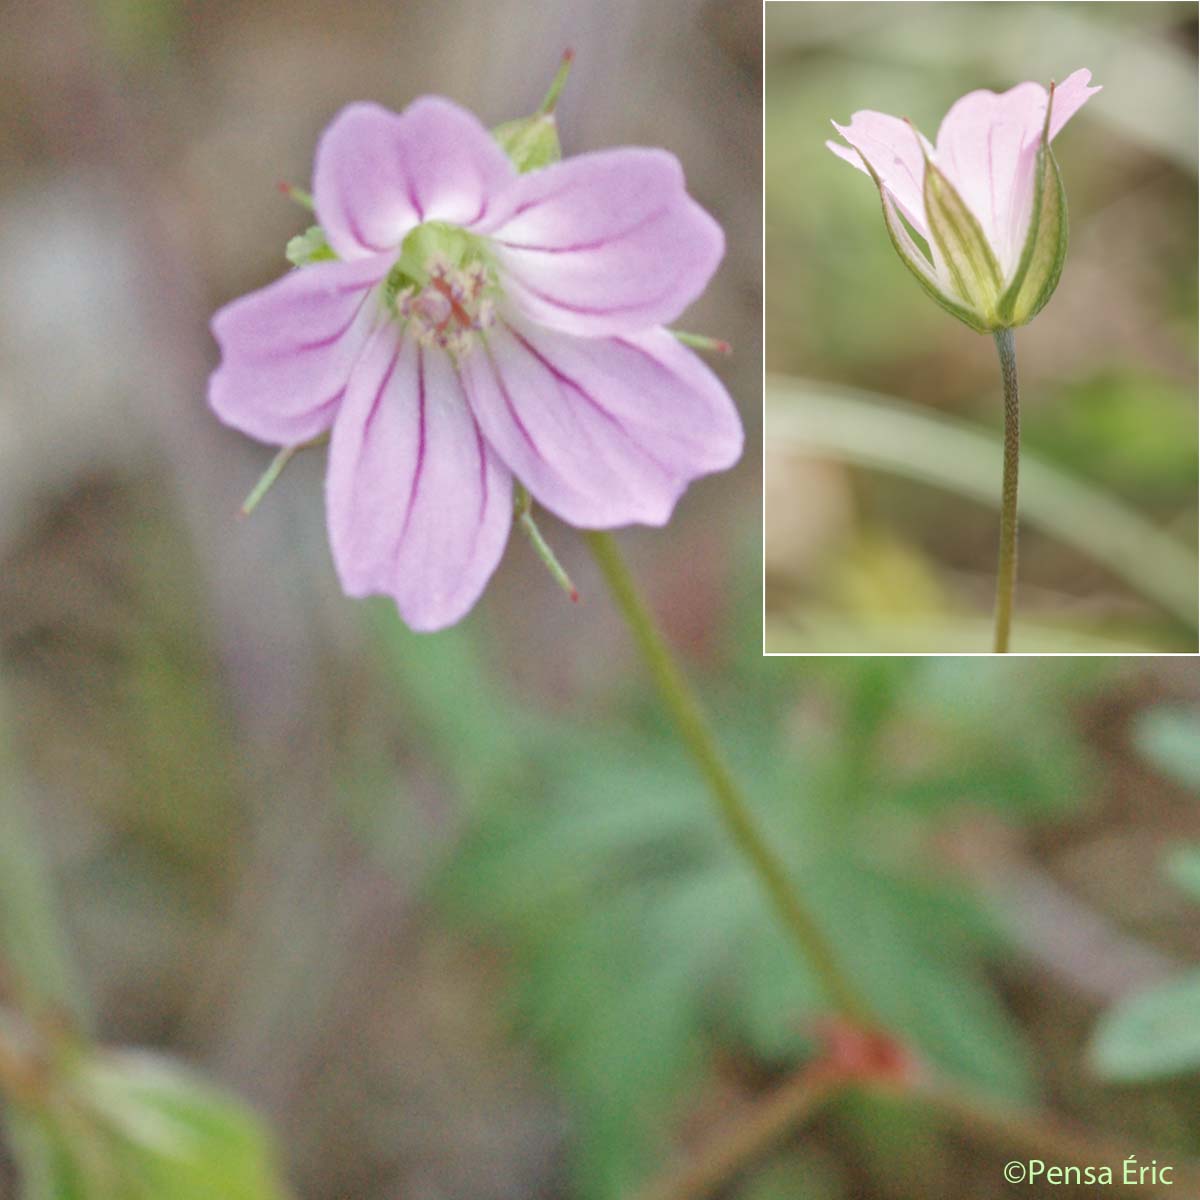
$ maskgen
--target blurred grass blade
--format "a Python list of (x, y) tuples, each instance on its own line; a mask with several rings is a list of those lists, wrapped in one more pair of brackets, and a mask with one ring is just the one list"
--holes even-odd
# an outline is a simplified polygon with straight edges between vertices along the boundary
[[(987, 644), (992, 628), (990, 617), (978, 618), (940, 612), (931, 618), (898, 613), (894, 616), (873, 616), (869, 621), (848, 617), (841, 611), (810, 605), (797, 620), (787, 613), (768, 614), (765, 641), (768, 653), (839, 653), (911, 655), (977, 653)], [(1082, 632), (1066, 624), (1050, 624), (1026, 619), (1021, 622), (1019, 650), (1027, 654), (1120, 655), (1166, 652), (1173, 646), (1148, 645), (1145, 636), (1102, 636)]]
[(4, 693), (0, 690), (0, 963), (16, 988), (18, 1001), (29, 1017), (68, 1017), (83, 1026), (86, 1006), (59, 928), (57, 905), (50, 880), (49, 867), (41, 848), (32, 816), (26, 804), (21, 779), (9, 739)]
[[(997, 503), (1002, 460), (1002, 443), (993, 433), (910, 407), (893, 398), (806, 380), (767, 376), (767, 437), (773, 441), (950, 490), (992, 506)], [(1091, 557), (1193, 629), (1197, 627), (1197, 561), (1188, 549), (1117, 500), (1026, 452), (1022, 459), (1022, 519)]]

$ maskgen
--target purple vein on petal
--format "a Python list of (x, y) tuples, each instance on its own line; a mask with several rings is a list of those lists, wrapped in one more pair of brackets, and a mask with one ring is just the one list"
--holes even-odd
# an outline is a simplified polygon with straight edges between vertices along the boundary
[(360, 245), (376, 253), (382, 253), (389, 247), (380, 246), (366, 238), (350, 206), (346, 204), (344, 194), (341, 198), (342, 213), (351, 234)]
[(426, 445), (426, 403), (424, 357), (423, 347), (417, 347), (418, 413), (418, 431), (417, 454), (407, 508), (397, 549), (407, 534), (416, 502), (425, 463)]
[(504, 226), (524, 214), (556, 199), (573, 189), (576, 184), (569, 182), (561, 187), (548, 193), (543, 196), (532, 198), (520, 204), (504, 216)]
[(387, 369), (381, 381), (363, 424), (363, 431), (360, 446), (359, 460), (364, 452), (368, 434), (376, 416), (384, 393), (390, 383), (404, 347), (404, 343), (402, 339), (398, 344)]
[[(476, 438), (476, 443), (479, 467), (480, 502), (478, 520), (481, 528), (486, 512), (489, 492), (487, 477), (486, 444), (483, 438), (482, 432), (477, 421), (472, 414), (472, 423)], [(460, 389), (463, 393), (463, 399), (466, 404), (465, 390), (460, 381)], [(479, 537), (477, 528), (475, 540)]]
[(415, 183), (410, 175), (403, 162), (400, 162), (399, 168), (404, 180), (404, 185), (406, 197), (417, 216), (418, 222), (423, 223), (425, 219), (425, 213), (418, 196)]
[(574, 304), (555, 297), (534, 287), (517, 272), (510, 269), (509, 274), (515, 277), (520, 287), (543, 302), (576, 314), (591, 316), (603, 316), (638, 311), (650, 306), (655, 306), (668, 298), (674, 290), (673, 285), (655, 295), (630, 304), (605, 307), (586, 306)]
[(490, 205), (490, 198), (482, 188), (483, 194), (480, 206), (476, 214), (465, 223), (466, 226), (472, 227), (480, 222), (486, 214)]
[(663, 463), (660, 459), (633, 437), (625, 423), (593, 397), (579, 382), (567, 375), (540, 352), (512, 326), (505, 324), (509, 331), (522, 348), (548, 371), (560, 386), (569, 388), (613, 425), (631, 445), (669, 478), (676, 479), (678, 475)]
[(645, 216), (627, 228), (593, 241), (561, 246), (517, 243), (495, 238), (498, 244), (510, 249), (521, 251), (554, 254), (589, 251), (604, 247), (629, 236), (667, 215), (671, 209), (664, 206)]
[(489, 346), (486, 350), (486, 355), (496, 383), (510, 416), (521, 435), (535, 456), (544, 462), (548, 461), (529, 431), (513, 401), (498, 365)]
[(327, 410), (332, 408), (341, 402), (345, 395), (347, 388), (344, 384), (337, 392), (327, 399), (321, 402), (315, 407), (314, 412), (319, 413), (323, 413)]
[(370, 293), (370, 284), (363, 289), (363, 296), (350, 318), (342, 327), (332, 334), (314, 341), (301, 343), (291, 348), (285, 353), (303, 353), (325, 348), (335, 343), (353, 326), (362, 310)]

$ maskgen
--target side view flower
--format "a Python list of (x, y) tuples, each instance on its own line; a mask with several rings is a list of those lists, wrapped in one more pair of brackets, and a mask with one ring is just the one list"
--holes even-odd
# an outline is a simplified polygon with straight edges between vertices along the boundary
[[(833, 125), (850, 146), (828, 141), (830, 150), (874, 179), (880, 191), (887, 228), (898, 253), (928, 293), (954, 315), (981, 333), (1026, 324), (1045, 305), (1057, 284), (1066, 252), (1067, 230), (1065, 193), (1050, 142), (1099, 87), (1089, 87), (1090, 72), (1081, 68), (1049, 91), (1035, 82), (1022, 83), (1002, 94), (980, 89), (960, 98), (950, 109), (939, 128), (935, 147), (905, 119), (873, 111), (855, 112), (848, 126)], [(910, 234), (905, 222), (924, 239), (930, 250), (927, 258)]]
[[(1058, 284), (1066, 254), (1068, 227), (1065, 190), (1050, 142), (1099, 87), (1090, 87), (1091, 72), (1080, 68), (1057, 87), (1024, 82), (1001, 94), (979, 89), (959, 99), (944, 117), (934, 146), (907, 120), (874, 111), (856, 111), (847, 127), (832, 123), (849, 145), (828, 141), (828, 149), (872, 177), (880, 192), (886, 229), (899, 256), (930, 297), (976, 332), (993, 334), (1000, 360), (1005, 401), (1004, 460), (993, 650), (1008, 651), (1016, 578), (1019, 447), (1019, 401), (1014, 328), (1028, 323), (1046, 305)], [(924, 240), (928, 253), (918, 244), (913, 232)]]
[(666, 328), (703, 290), (724, 254), (720, 227), (688, 194), (679, 161), (662, 150), (624, 148), (587, 154), (520, 173), (499, 142), (473, 115), (445, 99), (424, 96), (398, 115), (370, 102), (351, 104), (335, 118), (317, 145), (312, 198), (320, 228), (302, 246), (304, 266), (219, 310), (212, 325), (223, 356), (209, 386), (209, 403), (221, 420), (261, 441), (291, 447), (330, 433), (326, 512), (334, 562), (348, 595), (390, 594), (411, 627), (430, 631), (456, 622), (473, 606), (501, 557), (513, 518), (514, 479), (553, 514), (582, 529), (665, 523), (689, 481), (732, 465), (741, 454), (742, 431), (735, 407), (718, 378)]

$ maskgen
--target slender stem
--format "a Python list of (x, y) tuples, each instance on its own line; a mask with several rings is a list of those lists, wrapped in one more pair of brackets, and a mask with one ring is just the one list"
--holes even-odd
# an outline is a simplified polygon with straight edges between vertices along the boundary
[(1001, 654), (1008, 651), (1015, 587), (1017, 560), (1017, 524), (1018, 478), (1020, 436), (1019, 427), (1019, 396), (1014, 335), (1011, 328), (995, 331), (994, 337), (1001, 365), (1004, 395), (1005, 423), (1000, 542), (996, 594), (994, 651)]
[(843, 1082), (827, 1075), (812, 1076), (805, 1070), (781, 1085), (730, 1128), (709, 1140), (693, 1161), (677, 1167), (655, 1180), (637, 1196), (637, 1200), (699, 1200), (714, 1195), (737, 1175), (760, 1158), (843, 1088)]
[[(775, 1089), (728, 1129), (716, 1133), (690, 1163), (669, 1170), (638, 1194), (637, 1200), (706, 1200), (751, 1166), (820, 1107), (852, 1088), (864, 1094), (897, 1095), (895, 1088), (813, 1071), (809, 1064)], [(1021, 1162), (1023, 1156), (1059, 1163), (1105, 1165), (1112, 1169), (1116, 1191), (1135, 1190), (1142, 1195), (1167, 1196), (1165, 1188), (1140, 1183), (1130, 1189), (1123, 1186), (1122, 1165), (1136, 1147), (1104, 1133), (1098, 1134), (1044, 1111), (1012, 1109), (997, 1104), (993, 1099), (931, 1076), (908, 1094), (915, 1103), (929, 1107), (958, 1130), (999, 1147)], [(1200, 1186), (1197, 1163), (1143, 1152), (1140, 1159), (1171, 1164), (1170, 1184), (1196, 1191)]]
[(784, 866), (761, 831), (751, 809), (726, 764), (712, 732), (684, 676), (670, 652), (610, 533), (590, 532), (584, 536), (685, 745), (703, 775), (727, 830), (759, 879), (775, 909), (803, 957), (822, 984), (832, 1005), (843, 1015), (863, 1024), (873, 1024), (870, 1007), (843, 969), (822, 928), (798, 894)]
[(516, 483), (515, 512), (518, 522), (528, 538), (533, 549), (554, 580), (573, 603), (580, 603), (580, 593), (545, 539), (532, 516), (532, 498), (527, 490), (520, 483)]
[(329, 440), (329, 434), (322, 434), (308, 441), (282, 448), (278, 452), (244, 501), (239, 511), (240, 517), (247, 517), (252, 514), (260, 502), (277, 480), (288, 463), (297, 452), (323, 443)]

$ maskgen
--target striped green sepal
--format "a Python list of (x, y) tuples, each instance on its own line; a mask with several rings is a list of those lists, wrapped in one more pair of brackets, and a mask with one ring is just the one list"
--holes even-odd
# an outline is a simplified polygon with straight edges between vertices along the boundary
[(988, 327), (980, 316), (965, 306), (958, 297), (948, 291), (902, 221), (891, 196), (869, 163), (863, 156), (863, 162), (879, 190), (887, 232), (898, 255), (929, 297), (951, 314), (979, 333), (988, 332)]
[(949, 275), (965, 306), (978, 315), (984, 331), (995, 329), (1003, 324), (998, 315), (999, 304), (1003, 288), (1003, 278), (998, 261), (977, 220), (945, 175), (926, 157), (924, 187), (925, 207), (931, 238), (944, 258)]
[(1006, 326), (1018, 326), (1028, 323), (1045, 306), (1058, 284), (1065, 259), (1068, 239), (1068, 226), (1066, 198), (1060, 172), (1049, 142), (1049, 122), (1053, 96), (1052, 90), (1035, 167), (1034, 195), (1029, 228), (1017, 269), (1000, 302), (999, 311)]

